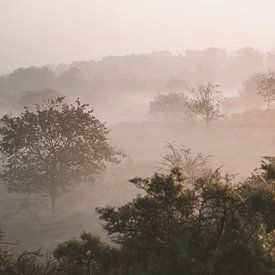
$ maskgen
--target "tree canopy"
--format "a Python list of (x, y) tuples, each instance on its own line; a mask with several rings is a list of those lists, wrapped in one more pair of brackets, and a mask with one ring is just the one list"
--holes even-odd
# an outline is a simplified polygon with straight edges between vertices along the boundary
[(93, 114), (93, 110), (88, 108), (88, 104), (83, 104), (77, 99), (74, 104), (68, 104), (64, 102), (64, 98), (57, 98), (59, 99), (46, 101), (41, 105), (37, 105), (33, 111), (27, 108), (18, 116), (13, 117), (9, 115), (5, 115), (0, 119), (1, 124), (0, 131), (1, 136), (0, 147), (1, 156), (3, 163), (1, 177), (10, 192), (29, 193), (40, 193), (51, 197), (53, 211), (55, 207), (55, 199), (65, 191), (69, 191), (72, 185), (79, 182), (90, 180), (106, 168), (106, 162), (117, 162), (116, 154), (118, 154), (109, 143), (107, 136), (109, 132), (104, 123), (100, 122)]
[(235, 184), (229, 176), (222, 176), (218, 170), (196, 180), (192, 186), (186, 184), (184, 178), (177, 169), (168, 174), (156, 174), (150, 178), (136, 178), (131, 181), (135, 186), (143, 191), (144, 195), (136, 198), (132, 201), (118, 208), (112, 207), (101, 208), (97, 209), (104, 227), (114, 242), (120, 244), (122, 253), (126, 257), (129, 264), (129, 268), (125, 274), (213, 274), (237, 274), (244, 275), (273, 274), (275, 270), (274, 246), (275, 242), (274, 235), (275, 226), (274, 221), (274, 182), (266, 183), (271, 187), (267, 189), (259, 177), (252, 177), (240, 184)]
[(40, 255), (39, 252), (25, 252), (17, 258), (0, 254), (0, 264), (1, 270), (7, 270), (12, 274), (18, 274), (27, 275), (31, 274), (72, 275), (76, 274), (91, 275), (112, 275), (199, 275), (203, 274), (218, 275), (273, 275), (275, 271), (275, 203), (274, 158), (265, 158), (261, 167), (243, 182), (237, 183), (228, 175), (222, 176), (219, 170), (215, 170), (195, 180), (192, 184), (188, 184), (179, 169), (173, 169), (169, 174), (155, 174), (151, 177), (146, 178), (136, 177), (130, 182), (143, 192), (132, 200), (118, 207), (109, 206), (97, 209), (101, 223), (114, 244), (106, 244), (93, 234), (83, 233), (80, 240), (73, 239), (59, 244), (54, 251), (52, 259), (48, 259), (43, 266), (37, 259)]

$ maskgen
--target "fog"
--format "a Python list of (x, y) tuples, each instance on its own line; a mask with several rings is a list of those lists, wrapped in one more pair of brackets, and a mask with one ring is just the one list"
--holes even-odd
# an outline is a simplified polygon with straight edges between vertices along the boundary
[(70, 62), (74, 60), (84, 60), (99, 59), (108, 55), (122, 55), (134, 53), (143, 53), (162, 50), (168, 50), (174, 53), (182, 53), (186, 50), (196, 50), (211, 47), (225, 48), (233, 51), (246, 45), (265, 51), (273, 49), (275, 41), (275, 24), (273, 18), (274, 2), (270, 0), (258, 1), (237, 1), (215, 0), (173, 1), (118, 0), (103, 1), (97, 0), (62, 0), (56, 1), (30, 0), (26, 1), (12, 0), (0, 0), (0, 33), (1, 45), (0, 58), (1, 62), (0, 73), (8, 73), (20, 66), (42, 65), (52, 63)]
[[(131, 199), (139, 192), (128, 181), (135, 176), (150, 176), (156, 171), (163, 156), (169, 152), (166, 146), (168, 142), (186, 146), (194, 152), (212, 156), (208, 167), (215, 169), (222, 166), (222, 173), (236, 174), (236, 182), (250, 175), (255, 168), (260, 166), (261, 156), (272, 155), (275, 142), (274, 135), (274, 110), (265, 111), (265, 103), (255, 92), (252, 87), (246, 89), (245, 80), (257, 72), (264, 72), (275, 66), (273, 55), (260, 52), (252, 48), (247, 47), (237, 51), (234, 57), (223, 50), (215, 48), (188, 52), (184, 55), (174, 55), (168, 52), (157, 52), (146, 54), (104, 58), (100, 61), (86, 61), (39, 67), (21, 68), (0, 78), (1, 114), (9, 114), (16, 115), (23, 111), (24, 105), (34, 109), (34, 104), (50, 98), (66, 96), (66, 102), (72, 102), (78, 97), (85, 103), (89, 103), (94, 109), (95, 116), (106, 123), (111, 131), (109, 135), (110, 144), (127, 156), (117, 165), (112, 165), (91, 184), (76, 184), (72, 191), (61, 196), (57, 201), (58, 211), (55, 217), (50, 216), (49, 198), (33, 194), (30, 196), (6, 193), (6, 187), (1, 185), (1, 229), (6, 233), (6, 240), (16, 243), (13, 250), (33, 249), (40, 247), (51, 250), (61, 241), (77, 236), (84, 230), (95, 232), (106, 238), (94, 211), (96, 207), (108, 205), (120, 205)], [(188, 94), (190, 87), (196, 87), (197, 83), (205, 83), (212, 80), (220, 85), (219, 89), (225, 97), (222, 108), (222, 117), (212, 121), (207, 128), (203, 120), (197, 119), (187, 121), (182, 118), (150, 113), (150, 103), (160, 94), (166, 95), (173, 92), (183, 92)]]
[[(0, 184), (0, 230), (4, 231), (6, 240), (16, 244), (11, 246), (11, 250), (38, 249), (51, 250), (60, 242), (80, 235), (83, 230), (95, 232), (108, 240), (100, 225), (94, 208), (107, 205), (120, 205), (130, 200), (139, 193), (128, 180), (137, 176), (150, 176), (159, 169), (159, 162), (168, 152), (167, 143), (182, 144), (194, 152), (212, 156), (208, 165), (212, 170), (220, 167), (223, 174), (236, 174), (236, 183), (251, 175), (253, 169), (260, 166), (261, 157), (274, 154), (275, 138), (274, 134), (275, 118), (274, 105), (267, 113), (265, 101), (255, 91), (255, 86), (247, 84), (253, 75), (275, 70), (275, 53), (273, 49), (275, 34), (275, 23), (272, 12), (275, 7), (274, 1), (213, 1), (154, 1), (114, 0), (109, 1), (85, 0), (34, 1), (0, 0), (0, 74), (0, 116), (5, 114), (18, 115), (27, 105), (32, 109), (44, 100), (65, 96), (66, 102), (71, 103), (77, 98), (94, 108), (94, 115), (110, 129), (109, 143), (125, 155), (119, 164), (108, 164), (106, 171), (99, 175), (93, 183), (75, 184), (72, 190), (61, 196), (57, 201), (58, 210), (55, 216), (51, 216), (48, 198), (43, 196), (8, 193), (4, 185)], [(185, 93), (189, 98), (192, 88), (209, 82), (217, 84), (224, 97), (219, 116), (208, 124), (198, 117), (190, 120), (150, 112), (150, 104), (156, 96), (172, 93)]]

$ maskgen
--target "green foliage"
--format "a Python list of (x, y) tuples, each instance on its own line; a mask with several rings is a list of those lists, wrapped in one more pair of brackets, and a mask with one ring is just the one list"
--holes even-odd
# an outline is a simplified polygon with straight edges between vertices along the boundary
[(53, 209), (56, 197), (64, 192), (69, 190), (74, 183), (91, 179), (106, 168), (106, 161), (117, 162), (116, 155), (116, 151), (109, 145), (107, 137), (109, 132), (104, 123), (101, 123), (93, 114), (93, 110), (87, 110), (88, 104), (81, 104), (79, 100), (70, 105), (63, 102), (65, 98), (59, 98), (56, 100), (50, 100), (41, 105), (37, 105), (34, 111), (27, 109), (17, 117), (12, 117), (8, 115), (2, 116), (0, 131), (1, 136), (0, 149), (3, 162), (3, 169), (1, 177), (10, 192), (29, 193), (40, 193), (51, 197)]
[[(115, 244), (111, 246), (104, 243), (97, 237), (87, 233), (83, 233), (80, 240), (70, 240), (58, 245), (53, 253), (54, 259), (48, 259), (43, 266), (39, 261), (40, 253), (26, 253), (21, 257), (5, 257), (5, 268), (11, 270), (9, 274), (40, 274), (73, 275), (79, 274), (88, 275), (92, 274), (103, 275), (197, 275), (205, 274), (214, 275), (273, 275), (275, 271), (275, 216), (274, 210), (275, 195), (274, 180), (267, 177), (265, 165), (262, 170), (254, 174), (244, 182), (236, 184), (231, 176), (222, 176), (219, 170), (213, 171), (197, 179), (191, 184), (187, 182), (180, 172), (179, 168), (174, 169), (168, 174), (156, 174), (152, 177), (144, 178), (137, 177), (130, 181), (143, 193), (131, 201), (119, 207), (106, 207), (97, 209), (104, 228)], [(23, 271), (18, 273), (19, 266)]]
[(275, 179), (275, 157), (270, 157), (267, 156), (263, 157), (261, 168), (263, 172), (263, 174), (262, 174), (268, 181), (272, 180), (273, 182)]
[(114, 245), (103, 243), (98, 237), (84, 232), (79, 240), (70, 240), (58, 245), (53, 254), (54, 258), (50, 259), (43, 265), (39, 260), (40, 252), (26, 252), (18, 257), (11, 256), (6, 251), (0, 253), (2, 269), (9, 270), (10, 274), (45, 274), (64, 275), (89, 274), (104, 275), (199, 275), (203, 274), (216, 275), (273, 275), (275, 271), (275, 198), (274, 157), (264, 157), (261, 168), (253, 173), (251, 177), (240, 183), (234, 182), (234, 178), (228, 175), (222, 176), (219, 170), (209, 171), (190, 182), (182, 173), (180, 167), (175, 168), (168, 174), (155, 173), (152, 177), (144, 178), (137, 177), (129, 181), (142, 192), (137, 197), (123, 205), (118, 207), (109, 206), (96, 209), (103, 226)]
[[(251, 274), (274, 274), (274, 261), (272, 249), (265, 249), (272, 247), (273, 237), (270, 233), (274, 228), (274, 224), (268, 225), (264, 217), (264, 212), (268, 210), (268, 204), (264, 204), (262, 212), (255, 212), (253, 206), (254, 194), (247, 183), (235, 186), (230, 177), (222, 177), (218, 171), (199, 179), (191, 186), (187, 184), (177, 169), (168, 175), (156, 174), (151, 178), (136, 178), (131, 181), (138, 188), (145, 192), (144, 196), (140, 196), (123, 206), (117, 208), (109, 207), (97, 209), (106, 231), (111, 236), (113, 241), (121, 245), (121, 251), (128, 256), (129, 269), (127, 274)], [(270, 196), (274, 197), (274, 192)]]
[(72, 240), (59, 244), (55, 250), (54, 250), (53, 254), (58, 263), (58, 268), (63, 274), (70, 275), (79, 274), (86, 275), (92, 274), (99, 275), (112, 274), (112, 267), (116, 265), (117, 257), (117, 250), (107, 245), (100, 241), (99, 237), (94, 236), (90, 234), (84, 232), (81, 236), (81, 240)]

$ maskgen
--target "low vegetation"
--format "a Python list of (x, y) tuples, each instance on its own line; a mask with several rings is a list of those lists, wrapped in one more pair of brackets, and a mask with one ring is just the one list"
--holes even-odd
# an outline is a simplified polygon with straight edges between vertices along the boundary
[(155, 174), (151, 177), (145, 178), (136, 177), (130, 181), (137, 188), (142, 190), (142, 194), (122, 206), (97, 208), (97, 212), (104, 228), (111, 239), (111, 244), (106, 244), (93, 234), (83, 233), (80, 240), (70, 240), (60, 244), (53, 252), (53, 258), (48, 258), (46, 264), (41, 263), (38, 252), (25, 252), (20, 257), (8, 256), (5, 251), (1, 250), (1, 274), (20, 274), (24, 275), (35, 274), (131, 274), (192, 274), (196, 275), (209, 274), (272, 275), (275, 271), (275, 161), (273, 157), (265, 157), (260, 169), (256, 170), (249, 178), (239, 183), (234, 182), (234, 178), (228, 175), (222, 176), (218, 169), (198, 178), (191, 184), (187, 184), (186, 179), (181, 173), (179, 167), (174, 169), (169, 174)]

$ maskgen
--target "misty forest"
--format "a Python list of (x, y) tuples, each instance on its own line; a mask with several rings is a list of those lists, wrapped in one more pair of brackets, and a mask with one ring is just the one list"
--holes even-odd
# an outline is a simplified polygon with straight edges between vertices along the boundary
[(236, 50), (207, 46), (201, 49), (188, 50), (183, 48), (181, 54), (168, 50), (148, 50), (143, 53), (107, 54), (99, 59), (93, 58), (81, 61), (40, 63), (30, 66), (20, 62), (11, 70), (0, 75), (0, 275), (231, 275), (275, 275), (275, 50), (259, 50), (253, 46), (241, 46)]

